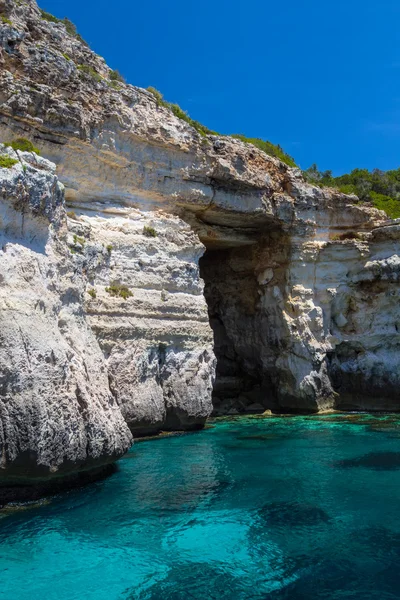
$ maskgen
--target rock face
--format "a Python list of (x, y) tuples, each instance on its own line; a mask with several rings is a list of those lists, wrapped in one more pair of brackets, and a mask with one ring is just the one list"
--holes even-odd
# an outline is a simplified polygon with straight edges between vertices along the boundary
[[(199, 273), (198, 261), (205, 249), (188, 225), (176, 216), (159, 213), (146, 213), (133, 209), (121, 217), (110, 218), (86, 216), (69, 220), (71, 243), (78, 239), (78, 260), (82, 265), (88, 284), (85, 307), (88, 322), (95, 333), (106, 359), (111, 389), (131, 430), (136, 434), (154, 433), (161, 429), (194, 429), (203, 425), (212, 410), (211, 397), (215, 366), (212, 332), (209, 326), (207, 308)], [(120, 297), (120, 285), (126, 286), (127, 298)]]
[[(103, 60), (66, 29), (64, 24), (44, 20), (34, 0), (0, 0), (3, 19), (0, 25), (0, 142), (23, 136), (32, 140), (55, 166), (64, 185), (69, 219), (65, 218), (62, 190), (50, 162), (27, 152), (16, 157), (23, 163), (0, 171), (3, 192), (0, 226), (3, 248), (0, 254), (0, 287), (2, 310), (0, 379), (3, 469), (5, 476), (29, 479), (71, 472), (108, 462), (128, 448), (131, 434), (149, 434), (164, 429), (192, 429), (202, 426), (212, 410), (212, 393), (215, 413), (265, 409), (311, 411), (333, 408), (399, 409), (399, 246), (400, 226), (373, 208), (358, 203), (357, 198), (306, 184), (299, 170), (292, 169), (249, 144), (225, 136), (203, 136), (157, 101), (148, 91), (117, 81)], [(15, 154), (1, 146), (1, 153)]]
[[(68, 253), (62, 187), (55, 174), (55, 166), (44, 159), (34, 158), (28, 153), (19, 153), (17, 164), (11, 168), (0, 169), (0, 185), (2, 192), (0, 208), (1, 240), (0, 263), (0, 407), (1, 422), (0, 439), (1, 449), (0, 498), (15, 497), (10, 487), (19, 486), (24, 497), (24, 485), (29, 481), (43, 487), (51, 479), (88, 469), (97, 469), (113, 461), (131, 446), (131, 435), (110, 390), (103, 355), (83, 313), (82, 299), (85, 282)], [(15, 153), (9, 149), (8, 155), (15, 158)]]

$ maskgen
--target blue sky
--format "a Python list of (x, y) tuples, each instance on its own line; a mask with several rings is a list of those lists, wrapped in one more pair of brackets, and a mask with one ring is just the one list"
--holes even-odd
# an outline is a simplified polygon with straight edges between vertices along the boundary
[(197, 2), (186, 0), (150, 0), (139, 2), (132, 0), (39, 0), (40, 7), (60, 17), (68, 16), (93, 49), (124, 75), (129, 83), (144, 87), (152, 85), (161, 91), (168, 101), (176, 102), (195, 119), (222, 133), (243, 133), (251, 137), (260, 137), (280, 144), (304, 169), (315, 161), (321, 169), (332, 169), (336, 175), (358, 167), (389, 169), (400, 167), (400, 0), (394, 0), (272, 0), (204, 0)]

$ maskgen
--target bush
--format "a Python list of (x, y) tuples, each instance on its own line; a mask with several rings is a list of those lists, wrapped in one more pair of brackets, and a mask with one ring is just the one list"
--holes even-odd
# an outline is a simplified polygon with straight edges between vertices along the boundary
[[(196, 130), (201, 136), (205, 137), (208, 135), (222, 135), (212, 130), (211, 130), (197, 121), (192, 119), (179, 105), (165, 101), (162, 94), (155, 88), (150, 86), (146, 89), (152, 93), (155, 98), (158, 107), (162, 106), (169, 109), (178, 118), (186, 122)], [(231, 136), (242, 141), (253, 144), (267, 154), (278, 158), (291, 167), (297, 167), (297, 166), (293, 158), (285, 152), (279, 145), (275, 145), (268, 141), (265, 141), (258, 138), (249, 138), (243, 135), (235, 134)]]
[(12, 168), (13, 166), (19, 162), (19, 161), (10, 157), (6, 156), (0, 156), (0, 168)]
[(143, 234), (147, 237), (153, 237), (153, 238), (157, 237), (157, 233), (156, 231), (153, 227), (145, 226), (144, 225)]
[(176, 117), (186, 122), (195, 129), (201, 135), (205, 137), (207, 135), (218, 135), (217, 133), (207, 128), (197, 121), (193, 120), (186, 112), (182, 110), (178, 104), (170, 103), (164, 100), (163, 95), (155, 88), (150, 86), (146, 89), (152, 93), (155, 98), (158, 107), (162, 106), (171, 110)]
[(261, 150), (267, 155), (275, 157), (279, 159), (286, 164), (291, 167), (297, 167), (297, 165), (292, 157), (286, 153), (284, 151), (280, 145), (276, 145), (268, 141), (257, 138), (249, 138), (241, 134), (232, 134), (231, 138), (232, 137), (240, 140), (244, 142), (249, 143), (255, 146)]
[(93, 289), (89, 289), (87, 293), (88, 293), (90, 297), (91, 295), (91, 298), (95, 299), (97, 297), (97, 293), (95, 289), (91, 288)]
[(400, 218), (400, 169), (391, 170), (386, 172), (376, 169), (370, 171), (367, 169), (355, 169), (349, 173), (336, 177), (333, 176), (331, 171), (320, 172), (315, 164), (302, 173), (307, 181), (322, 187), (328, 186), (337, 189), (343, 193), (350, 194), (355, 194), (361, 202), (370, 202), (374, 207), (385, 211), (388, 216), (392, 218)]
[(60, 23), (64, 24), (67, 32), (74, 37), (83, 44), (87, 46), (87, 44), (83, 38), (78, 34), (75, 24), (70, 21), (67, 17), (60, 19), (49, 13), (41, 9), (41, 17), (45, 20), (55, 23)]
[(72, 219), (77, 220), (78, 218), (75, 212), (73, 211), (67, 211), (67, 217), (71, 218)]
[(111, 296), (116, 297), (120, 297), (124, 299), (125, 300), (129, 297), (133, 297), (133, 294), (126, 285), (115, 283), (110, 284), (110, 286), (106, 288), (106, 292), (108, 292)]
[(109, 243), (106, 247), (107, 252), (108, 252), (110, 255), (113, 249), (113, 246), (110, 244)]
[(125, 83), (125, 78), (120, 74), (118, 70), (112, 70), (109, 77), (112, 82), (116, 82)]
[(16, 151), (19, 150), (19, 151), (30, 152), (37, 153), (35, 154), (40, 155), (40, 152), (38, 148), (34, 146), (34, 144), (29, 140), (25, 138), (18, 138), (10, 142), (6, 142), (4, 146), (11, 147)]
[(61, 22), (61, 19), (59, 19), (53, 15), (43, 10), (40, 10), (42, 19), (47, 20), (47, 21), (57, 23)]

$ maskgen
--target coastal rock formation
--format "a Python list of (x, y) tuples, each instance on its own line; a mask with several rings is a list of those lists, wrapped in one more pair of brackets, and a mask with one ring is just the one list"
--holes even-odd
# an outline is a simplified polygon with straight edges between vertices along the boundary
[(131, 446), (131, 435), (110, 390), (103, 355), (83, 313), (82, 298), (85, 282), (80, 272), (76, 269), (67, 247), (62, 185), (55, 174), (55, 166), (46, 160), (25, 152), (15, 153), (10, 149), (1, 154), (16, 161), (12, 167), (0, 169), (0, 186), (2, 197), (0, 205), (0, 409), (1, 429), (0, 498), (14, 498), (14, 485), (24, 497), (24, 486), (28, 481), (44, 489), (50, 479), (68, 476), (81, 470), (100, 469), (124, 453)]
[(27, 479), (44, 470), (74, 471), (114, 459), (130, 445), (130, 434), (149, 434), (165, 429), (194, 429), (202, 426), (214, 408), (216, 414), (251, 410), (312, 411), (331, 409), (398, 409), (400, 225), (352, 196), (306, 184), (300, 172), (245, 142), (226, 136), (204, 135), (176, 115), (149, 91), (126, 84), (65, 23), (43, 16), (34, 0), (0, 0), (3, 19), (0, 28), (0, 142), (28, 137), (56, 167), (58, 178), (65, 184), (66, 218), (62, 192), (51, 163), (31, 153), (17, 154), (22, 163), (0, 171), (3, 192), (0, 227), (4, 247), (0, 253), (0, 290), (6, 309), (0, 347), (1, 393), (7, 399), (2, 406), (4, 472), (11, 477), (19, 464)]

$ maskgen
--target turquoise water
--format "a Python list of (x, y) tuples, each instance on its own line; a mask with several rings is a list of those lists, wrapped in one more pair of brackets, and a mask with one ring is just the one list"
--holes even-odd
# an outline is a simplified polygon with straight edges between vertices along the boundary
[(107, 480), (53, 498), (49, 503), (24, 509), (0, 512), (0, 598), (8, 600), (93, 600), (314, 599), (399, 599), (400, 593), (400, 419), (396, 417), (349, 417), (239, 418), (215, 423), (213, 427), (202, 432), (138, 443), (119, 463), (119, 470)]

